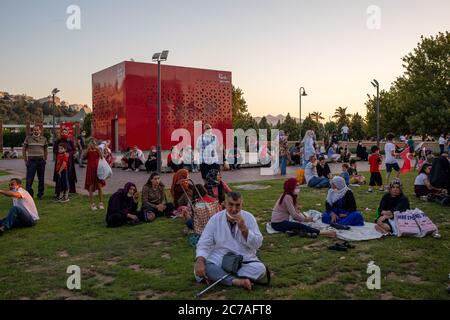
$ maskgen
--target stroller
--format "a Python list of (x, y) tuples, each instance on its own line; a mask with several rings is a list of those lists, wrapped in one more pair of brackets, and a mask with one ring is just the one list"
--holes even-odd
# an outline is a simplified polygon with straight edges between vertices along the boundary
[(188, 201), (192, 216), (193, 228), (188, 237), (188, 240), (191, 246), (196, 247), (196, 246), (205, 227), (211, 217), (222, 209), (217, 199), (215, 202), (209, 203), (204, 201), (199, 191), (194, 183), (191, 179), (188, 179), (188, 182), (192, 185), (194, 193), (198, 198), (194, 200), (190, 199), (183, 187), (183, 190)]

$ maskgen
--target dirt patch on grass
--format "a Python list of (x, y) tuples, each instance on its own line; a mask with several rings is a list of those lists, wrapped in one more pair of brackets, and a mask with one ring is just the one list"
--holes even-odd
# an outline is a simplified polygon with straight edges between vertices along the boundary
[(172, 293), (163, 293), (156, 291), (152, 289), (148, 289), (143, 291), (137, 292), (138, 298), (140, 300), (161, 300), (169, 298), (174, 296), (174, 294)]
[(427, 282), (423, 280), (423, 279), (417, 276), (412, 274), (402, 275), (398, 275), (393, 272), (391, 272), (386, 275), (385, 280), (390, 281), (396, 281), (404, 283), (406, 283), (422, 284)]
[(169, 253), (165, 253), (160, 256), (164, 259), (171, 259), (171, 257)]
[(121, 258), (119, 257), (113, 257), (113, 258), (106, 260), (107, 267), (108, 266), (114, 266), (118, 264), (121, 260)]
[(94, 298), (89, 296), (80, 294), (75, 291), (65, 290), (58, 290), (56, 293), (56, 299), (73, 300), (94, 300)]
[(321, 242), (317, 241), (319, 242), (314, 242), (310, 244), (306, 245), (304, 245), (302, 249), (306, 251), (318, 251), (324, 249), (326, 246), (327, 245), (322, 242)]
[(57, 256), (62, 258), (69, 257), (69, 255), (67, 251), (64, 250), (62, 251), (57, 252)]

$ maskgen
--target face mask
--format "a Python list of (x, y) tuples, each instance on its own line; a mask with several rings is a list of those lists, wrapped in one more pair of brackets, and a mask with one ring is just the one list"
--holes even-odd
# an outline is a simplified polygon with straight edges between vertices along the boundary
[(33, 136), (37, 137), (41, 134), (40, 133), (36, 132), (33, 132)]
[(133, 197), (134, 194), (129, 192), (128, 192), (127, 196), (130, 198)]
[(300, 190), (301, 189), (297, 188), (294, 190), (294, 194), (297, 195), (298, 195)]

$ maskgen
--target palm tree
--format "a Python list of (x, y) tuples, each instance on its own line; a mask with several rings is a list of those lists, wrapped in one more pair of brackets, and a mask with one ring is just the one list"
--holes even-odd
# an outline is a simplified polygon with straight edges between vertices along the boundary
[(314, 113), (310, 114), (310, 117), (318, 123), (321, 121), (319, 120), (324, 120), (325, 118), (323, 117), (321, 112), (312, 112)]
[(350, 115), (346, 113), (347, 107), (343, 108), (342, 107), (338, 107), (335, 111), (335, 113), (333, 116), (333, 118), (337, 119), (337, 121), (340, 126), (349, 122), (349, 119)]

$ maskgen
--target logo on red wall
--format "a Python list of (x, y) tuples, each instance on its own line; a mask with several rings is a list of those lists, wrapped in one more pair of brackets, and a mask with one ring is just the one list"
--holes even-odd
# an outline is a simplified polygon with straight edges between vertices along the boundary
[(73, 138), (74, 136), (74, 123), (68, 122), (64, 122), (60, 124), (60, 130), (61, 132), (66, 129), (67, 129), (69, 138)]
[(220, 73), (219, 72), (218, 77), (220, 81), (218, 82), (223, 83), (230, 83), (230, 79), (227, 76), (227, 75)]

